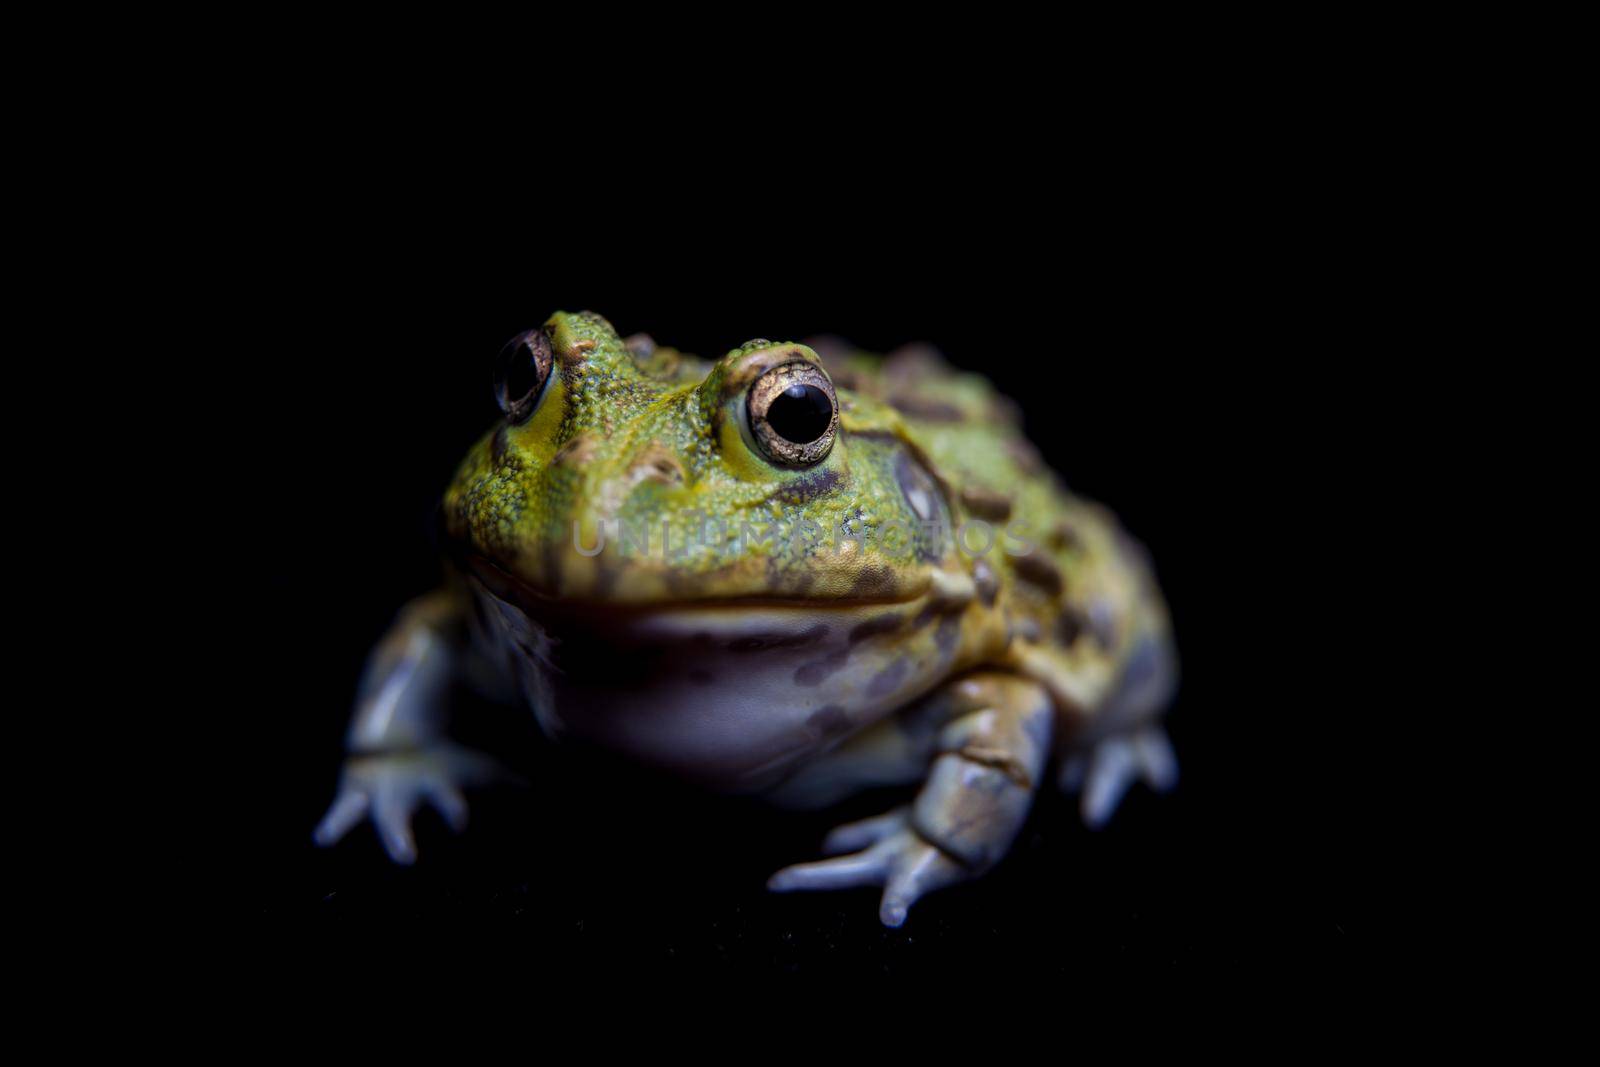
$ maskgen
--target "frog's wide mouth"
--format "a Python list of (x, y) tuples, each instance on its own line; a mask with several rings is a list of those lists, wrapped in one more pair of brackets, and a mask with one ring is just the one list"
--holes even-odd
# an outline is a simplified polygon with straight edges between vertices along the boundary
[(869, 703), (916, 687), (947, 667), (960, 645), (967, 601), (947, 583), (931, 582), (919, 596), (893, 601), (878, 599), (731, 598), (619, 604), (558, 600), (534, 594), (489, 561), (481, 561), (465, 576), (477, 596), (477, 617), (490, 638), (514, 655), (538, 662), (542, 676), (572, 697), (593, 718), (602, 702), (613, 700), (725, 709), (743, 704), (774, 708), (808, 702), (807, 714), (832, 722), (828, 707), (856, 706), (850, 694), (859, 691)]
[(514, 606), (534, 620), (569, 618), (646, 617), (721, 609), (768, 609), (806, 612), (912, 604), (928, 597), (933, 581), (926, 570), (909, 575), (882, 568), (864, 567), (856, 580), (846, 585), (832, 584), (819, 591), (764, 590), (748, 593), (717, 591), (699, 595), (690, 581), (662, 596), (659, 589), (619, 586), (600, 593), (592, 590), (570, 595), (542, 589), (477, 552), (466, 552), (457, 555), (458, 565), (498, 599)]
[(931, 586), (911, 598), (810, 599), (799, 597), (748, 597), (661, 601), (646, 603), (555, 599), (539, 594), (491, 562), (480, 558), (471, 564), (467, 581), (498, 604), (498, 612), (513, 611), (540, 632), (541, 657), (569, 681), (618, 691), (642, 685), (641, 678), (659, 679), (664, 664), (683, 664), (706, 664), (731, 655), (735, 664), (794, 661), (795, 670), (822, 675), (843, 663), (862, 641), (918, 631), (959, 617)]

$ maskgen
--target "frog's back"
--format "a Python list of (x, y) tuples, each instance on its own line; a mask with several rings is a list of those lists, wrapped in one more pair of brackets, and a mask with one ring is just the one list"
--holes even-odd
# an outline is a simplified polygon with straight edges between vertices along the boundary
[[(813, 342), (837, 385), (894, 407), (946, 491), (962, 543), (980, 588), (992, 590), (993, 609), (1005, 613), (1013, 635), (1005, 661), (1046, 684), (1068, 716), (1086, 728), (1093, 721), (1155, 715), (1167, 701), (1176, 676), (1167, 615), (1146, 551), (1124, 531), (1109, 509), (1071, 493), (1024, 434), (1018, 407), (982, 377), (954, 370), (931, 348), (912, 346), (878, 358), (831, 340)], [(1129, 689), (1139, 690), (1133, 710), (1126, 706)], [(1101, 722), (1092, 733), (1126, 724)]]

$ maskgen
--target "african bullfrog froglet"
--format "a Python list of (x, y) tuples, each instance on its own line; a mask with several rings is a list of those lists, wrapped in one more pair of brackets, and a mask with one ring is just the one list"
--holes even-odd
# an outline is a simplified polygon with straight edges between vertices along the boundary
[(496, 363), (495, 392), (504, 416), (469, 452), (443, 499), (452, 575), (445, 588), (410, 603), (368, 661), (349, 735), (349, 759), (316, 840), (328, 845), (369, 817), (395, 861), (415, 859), (410, 816), (425, 801), (458, 826), (467, 814), (462, 788), (487, 774), (488, 760), (447, 740), (441, 714), (444, 690), (470, 660), (492, 664), (552, 738), (578, 738), (724, 791), (763, 794), (782, 806), (824, 807), (865, 786), (917, 785), (905, 807), (833, 830), (822, 845), (829, 858), (789, 866), (770, 877), (774, 891), (881, 886), (880, 920), (897, 927), (920, 895), (985, 873), (1007, 853), (1046, 774), (1080, 794), (1083, 819), (1101, 825), (1136, 779), (1164, 791), (1176, 781), (1176, 759), (1158, 721), (1177, 682), (1168, 616), (1146, 554), (1102, 507), (1069, 494), (1022, 434), (1015, 411), (983, 378), (954, 371), (929, 349), (909, 348), (881, 359), (839, 342), (749, 342), (710, 362), (618, 332), (593, 313), (560, 313), (509, 342)]

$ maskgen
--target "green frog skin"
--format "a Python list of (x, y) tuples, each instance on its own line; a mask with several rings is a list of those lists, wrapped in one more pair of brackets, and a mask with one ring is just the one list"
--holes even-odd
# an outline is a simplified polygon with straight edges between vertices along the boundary
[(487, 674), (531, 708), (547, 735), (595, 744), (724, 792), (760, 794), (783, 806), (821, 808), (869, 786), (918, 786), (905, 807), (836, 829), (822, 844), (826, 858), (782, 869), (768, 881), (773, 891), (881, 886), (880, 920), (897, 927), (922, 894), (983, 874), (1005, 856), (1046, 776), (1080, 795), (1085, 822), (1101, 826), (1136, 780), (1165, 791), (1176, 781), (1176, 761), (1159, 721), (1177, 680), (1168, 616), (1146, 555), (1104, 508), (1070, 494), (1022, 435), (1014, 409), (984, 379), (952, 370), (927, 348), (876, 357), (831, 340), (806, 344), (751, 341), (713, 362), (630, 337), (593, 313), (559, 313), (506, 345), (494, 381), (504, 417), (467, 454), (442, 502), (451, 576), (445, 587), (408, 605), (370, 659), (360, 688), (338, 792), (314, 837), (326, 846), (370, 818), (393, 860), (415, 860), (411, 815), (426, 802), (458, 828), (467, 816), (463, 788), (491, 778), (494, 761), (453, 744), (443, 732), (443, 695), (456, 676)]

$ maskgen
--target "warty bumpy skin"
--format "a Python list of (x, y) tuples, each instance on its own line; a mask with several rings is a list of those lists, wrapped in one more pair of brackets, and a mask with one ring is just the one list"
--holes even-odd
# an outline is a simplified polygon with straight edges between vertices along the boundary
[(829, 857), (772, 874), (774, 891), (881, 886), (880, 919), (898, 927), (920, 895), (983, 874), (1005, 856), (1046, 776), (1080, 794), (1083, 819), (1101, 826), (1134, 781), (1170, 790), (1178, 771), (1160, 721), (1177, 681), (1169, 619), (1146, 554), (1105, 508), (1070, 494), (1022, 434), (1016, 410), (981, 377), (954, 371), (930, 350), (913, 346), (881, 358), (828, 338), (807, 344), (750, 341), (712, 363), (617, 331), (594, 313), (560, 313), (509, 343), (496, 366), (496, 394), (506, 415), (471, 449), (443, 498), (452, 579), (406, 608), (368, 662), (348, 740), (350, 759), (315, 839), (329, 845), (368, 817), (396, 862), (415, 860), (411, 815), (428, 803), (459, 827), (468, 813), (463, 788), (492, 778), (494, 761), (453, 744), (442, 732), (442, 697), (455, 675), (484, 661), (552, 737), (580, 737), (722, 791), (763, 794), (782, 806), (822, 807), (870, 785), (920, 786), (905, 807), (837, 829), (822, 846)]

